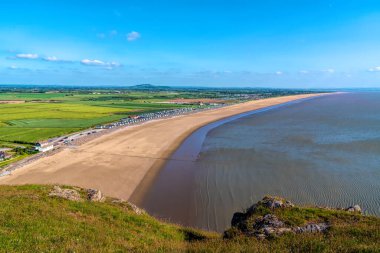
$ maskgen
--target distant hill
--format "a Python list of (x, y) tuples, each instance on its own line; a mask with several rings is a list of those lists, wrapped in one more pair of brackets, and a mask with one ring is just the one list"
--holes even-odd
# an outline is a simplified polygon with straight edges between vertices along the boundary
[[(224, 233), (224, 239), (221, 234), (183, 227), (157, 220), (128, 202), (110, 198), (103, 198), (101, 194), (92, 194), (93, 200), (88, 200), (89, 192), (95, 192), (73, 187), (58, 187), (39, 185), (26, 185), (22, 186), (0, 186), (0, 252), (380, 252), (380, 219), (358, 213), (340, 210), (294, 206), (286, 200), (265, 198), (242, 213), (236, 213), (232, 220), (232, 227)], [(293, 227), (297, 227), (297, 232), (289, 231)]]
[(140, 85), (136, 85), (128, 87), (129, 89), (134, 90), (167, 90), (172, 88), (168, 86), (157, 86), (150, 84), (138, 84)]

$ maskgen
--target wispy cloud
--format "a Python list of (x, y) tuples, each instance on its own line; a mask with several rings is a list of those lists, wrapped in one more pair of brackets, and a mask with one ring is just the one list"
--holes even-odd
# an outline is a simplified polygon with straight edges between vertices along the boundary
[(367, 70), (370, 72), (380, 72), (380, 66), (376, 66), (378, 67), (374, 67)]
[(39, 57), (39, 55), (37, 54), (33, 54), (29, 53), (25, 54), (23, 53), (19, 53), (21, 54), (16, 54), (16, 58), (19, 59), (38, 59)]
[(41, 59), (45, 60), (44, 61), (50, 62), (65, 63), (69, 63), (73, 61), (61, 59), (55, 56), (48, 56)]
[(111, 30), (109, 33), (111, 37), (118, 35), (118, 31), (116, 30)]
[(327, 69), (322, 72), (324, 72), (332, 74), (336, 72), (335, 69), (329, 68), (331, 69)]
[(81, 64), (87, 66), (98, 66), (105, 67), (107, 69), (112, 69), (123, 66), (120, 63), (116, 62), (105, 62), (100, 60), (94, 59), (93, 60), (89, 59), (82, 59), (84, 60), (80, 61)]
[(277, 75), (281, 75), (285, 74), (281, 71), (278, 71), (274, 73)]
[(81, 62), (81, 64), (89, 66), (105, 66), (106, 64), (106, 63), (100, 60), (93, 59), (95, 60), (87, 59), (83, 59)]
[(307, 70), (302, 70), (298, 72), (301, 74), (307, 74), (311, 73)]
[(7, 68), (13, 70), (15, 70), (19, 68), (15, 65), (12, 65)]
[(127, 34), (127, 40), (130, 41), (134, 41), (140, 38), (141, 36), (141, 34), (139, 32), (133, 31)]

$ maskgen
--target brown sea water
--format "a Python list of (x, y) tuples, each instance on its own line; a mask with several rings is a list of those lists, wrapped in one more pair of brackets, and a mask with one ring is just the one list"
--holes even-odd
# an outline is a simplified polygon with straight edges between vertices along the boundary
[(266, 195), (276, 195), (284, 197), (298, 204), (344, 207), (359, 203), (367, 214), (380, 215), (380, 93), (351, 93), (332, 95), (316, 98), (237, 116), (211, 124), (198, 130), (185, 141), (166, 164), (159, 174), (143, 200), (142, 206), (155, 216), (186, 225), (213, 230), (222, 231), (230, 225), (230, 221), (234, 212), (243, 210)]

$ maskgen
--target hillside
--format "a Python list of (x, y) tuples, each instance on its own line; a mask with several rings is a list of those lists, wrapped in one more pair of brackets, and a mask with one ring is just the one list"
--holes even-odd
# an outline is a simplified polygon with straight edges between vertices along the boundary
[[(234, 227), (225, 232), (224, 236), (215, 233), (192, 229), (158, 221), (129, 203), (110, 198), (103, 198), (100, 193), (94, 192), (94, 200), (104, 200), (104, 202), (87, 201), (87, 191), (79, 188), (36, 185), (28, 186), (0, 186), (0, 252), (7, 252), (161, 252), (172, 251), (243, 252), (351, 252), (364, 251), (369, 252), (380, 251), (380, 219), (341, 210), (333, 210), (318, 208), (303, 208), (285, 204), (277, 209), (277, 201), (272, 208), (265, 199), (247, 210), (247, 212), (234, 214)], [(281, 228), (284, 233), (273, 233), (267, 237), (260, 236), (258, 224), (265, 221), (264, 217), (272, 217), (271, 222), (277, 226), (273, 221), (280, 222), (287, 228)], [(285, 231), (291, 227), (307, 225), (311, 223), (327, 225), (322, 232), (306, 233), (297, 233)], [(54, 196), (60, 194), (71, 199)], [(274, 215), (278, 218), (273, 219)]]

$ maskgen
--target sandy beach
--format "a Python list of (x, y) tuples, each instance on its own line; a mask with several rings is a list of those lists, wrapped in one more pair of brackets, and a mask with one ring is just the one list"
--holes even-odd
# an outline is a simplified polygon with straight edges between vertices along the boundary
[(154, 178), (161, 166), (170, 156), (187, 136), (197, 129), (211, 122), (237, 114), (299, 99), (321, 95), (319, 94), (311, 94), (309, 95), (299, 95), (265, 99), (247, 102), (213, 110), (205, 111), (173, 118), (152, 121), (141, 125), (124, 128), (98, 138), (75, 148), (67, 149), (48, 157), (42, 158), (14, 171), (11, 175), (0, 178), (0, 184), (64, 184), (99, 189), (109, 196), (127, 200), (134, 196), (132, 201), (143, 194), (145, 189)]

